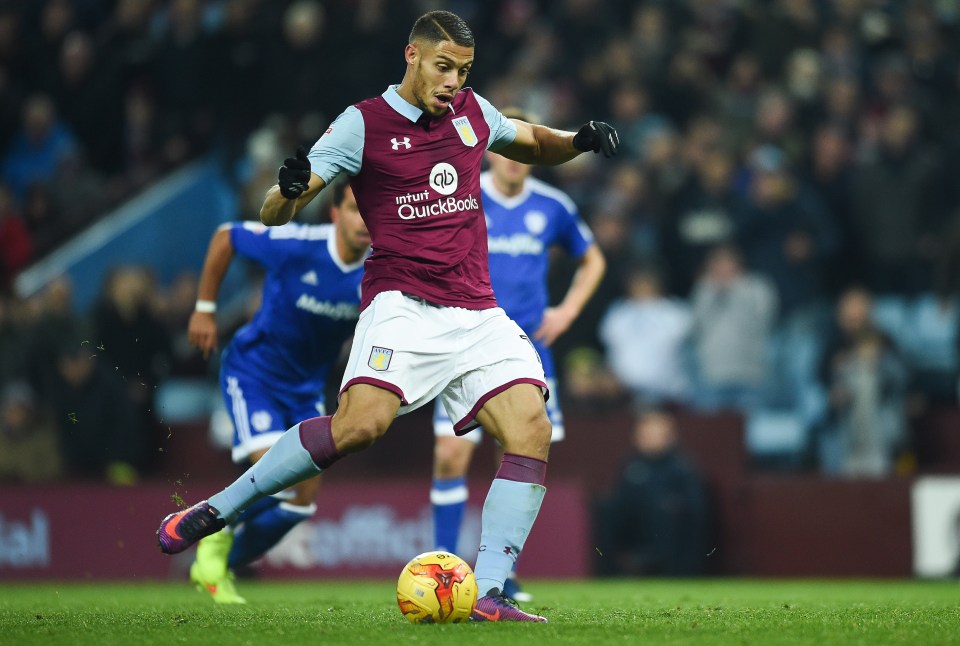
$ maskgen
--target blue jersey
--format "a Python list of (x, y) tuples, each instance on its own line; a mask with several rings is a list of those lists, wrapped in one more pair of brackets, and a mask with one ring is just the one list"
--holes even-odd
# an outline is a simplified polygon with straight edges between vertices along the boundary
[(488, 231), (489, 267), (492, 286), (499, 306), (530, 336), (538, 329), (549, 302), (547, 279), (550, 246), (558, 246), (575, 259), (580, 259), (593, 241), (592, 233), (579, 217), (576, 206), (566, 194), (535, 178), (527, 177), (522, 193), (512, 197), (505, 196), (494, 187), (492, 177), (488, 171), (481, 175), (482, 203)]
[(251, 322), (239, 330), (228, 347), (223, 361), (234, 371), (241, 371), (268, 385), (270, 390), (294, 398), (322, 395), (328, 371), (339, 356), (343, 342), (352, 335), (358, 316), (363, 260), (346, 265), (337, 254), (334, 225), (304, 225), (292, 223), (279, 227), (267, 227), (253, 222), (231, 225), (230, 236), (235, 253), (260, 263), (266, 270), (261, 306)]

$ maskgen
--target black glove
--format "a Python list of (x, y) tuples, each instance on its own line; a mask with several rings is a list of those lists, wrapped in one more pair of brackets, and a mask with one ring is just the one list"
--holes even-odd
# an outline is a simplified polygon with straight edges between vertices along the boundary
[(307, 156), (307, 150), (301, 145), (296, 152), (296, 157), (287, 158), (279, 170), (279, 177), (278, 181), (281, 195), (287, 199), (296, 199), (308, 188), (311, 172), (311, 166)]
[(620, 142), (616, 130), (608, 124), (600, 121), (590, 121), (579, 129), (573, 140), (574, 147), (583, 152), (602, 152), (607, 159), (616, 155)]

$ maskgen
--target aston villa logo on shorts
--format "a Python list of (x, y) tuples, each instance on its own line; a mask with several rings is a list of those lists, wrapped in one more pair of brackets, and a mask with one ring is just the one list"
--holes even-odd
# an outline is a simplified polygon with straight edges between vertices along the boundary
[(374, 346), (371, 350), (370, 356), (368, 360), (368, 366), (376, 371), (386, 371), (389, 367), (392, 357), (393, 350), (386, 348)]
[(478, 139), (467, 116), (462, 117), (454, 118), (452, 122), (459, 136), (464, 144), (468, 146), (473, 147), (477, 145)]

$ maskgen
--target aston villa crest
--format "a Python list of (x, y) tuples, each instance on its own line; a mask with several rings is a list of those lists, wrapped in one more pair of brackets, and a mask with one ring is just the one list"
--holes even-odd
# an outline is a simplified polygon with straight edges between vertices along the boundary
[(460, 138), (465, 145), (472, 147), (476, 146), (478, 142), (478, 139), (467, 116), (453, 118), (452, 122)]
[(368, 361), (368, 366), (376, 371), (386, 371), (389, 367), (392, 357), (393, 350), (391, 349), (381, 347), (373, 346)]

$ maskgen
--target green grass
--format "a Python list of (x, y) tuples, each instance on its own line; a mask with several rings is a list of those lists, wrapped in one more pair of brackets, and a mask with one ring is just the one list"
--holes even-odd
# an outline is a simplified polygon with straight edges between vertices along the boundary
[(228, 644), (440, 644), (451, 645), (486, 644), (505, 646), (512, 644), (935, 644), (960, 643), (960, 583), (949, 581), (757, 581), (712, 579), (700, 581), (633, 580), (570, 582), (528, 582), (526, 588), (535, 595), (535, 602), (525, 605), (550, 617), (551, 624), (477, 624), (414, 626), (405, 621), (394, 603), (392, 582), (241, 582), (241, 590), (251, 604), (241, 607), (219, 607), (184, 583), (105, 584), (0, 584), (0, 644), (170, 644), (193, 643)]

